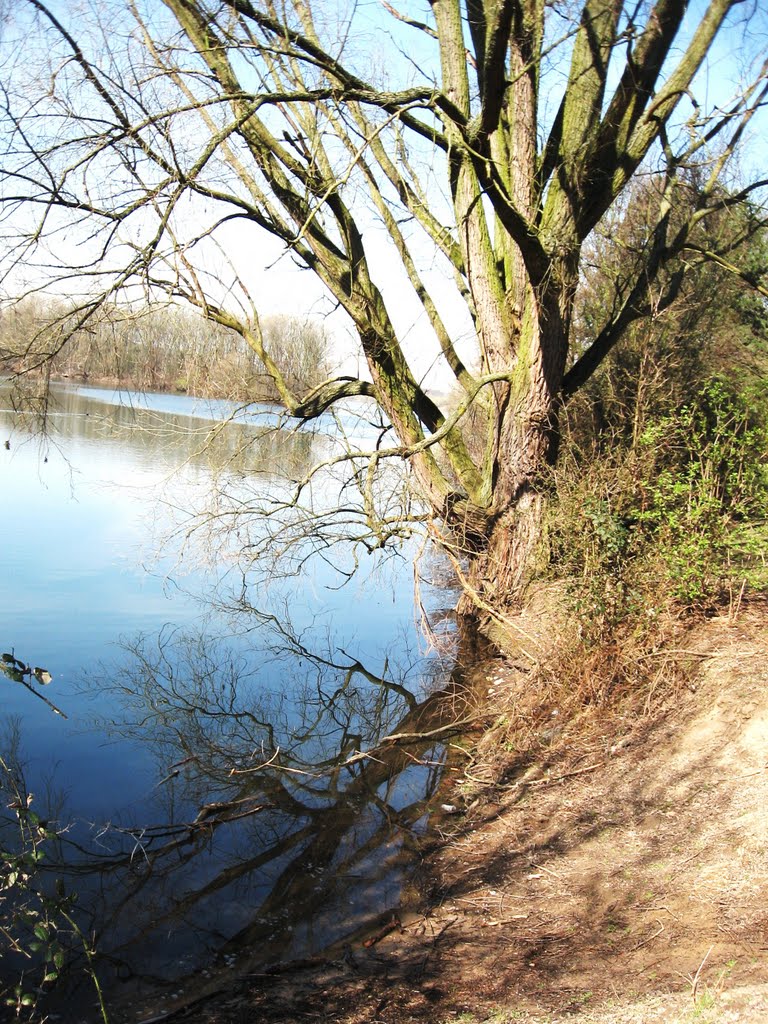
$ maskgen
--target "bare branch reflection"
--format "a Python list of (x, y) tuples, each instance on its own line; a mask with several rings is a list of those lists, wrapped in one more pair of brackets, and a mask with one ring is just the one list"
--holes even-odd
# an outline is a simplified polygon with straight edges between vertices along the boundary
[(315, 653), (306, 638), (270, 615), (260, 625), (269, 632), (257, 649), (169, 629), (154, 637), (141, 637), (127, 645), (128, 662), (94, 684), (113, 698), (115, 712), (104, 726), (112, 735), (150, 747), (157, 770), (155, 823), (139, 822), (126, 815), (84, 837), (72, 834), (63, 845), (77, 852), (78, 885), (100, 890), (104, 905), (97, 916), (100, 946), (117, 958), (156, 969), (171, 934), (193, 955), (208, 947), (256, 947), (267, 961), (290, 954), (302, 955), (352, 929), (398, 900), (399, 874), (424, 823), (425, 805), (440, 779), (444, 740), (467, 724), (469, 713), (454, 683), (426, 696), (414, 691), (420, 677), (415, 659), (382, 657), (380, 666), (365, 665), (357, 655), (327, 645)]

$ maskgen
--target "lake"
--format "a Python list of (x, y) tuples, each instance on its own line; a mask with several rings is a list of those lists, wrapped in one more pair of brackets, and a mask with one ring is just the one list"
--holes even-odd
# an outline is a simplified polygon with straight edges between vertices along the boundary
[[(427, 650), (417, 623), (411, 558), (418, 550), (401, 515), (408, 500), (394, 474), (378, 497), (406, 556), (389, 555), (394, 543), (369, 528), (359, 476), (341, 480), (339, 454), (359, 444), (375, 446), (383, 429), (364, 407), (314, 424), (312, 430), (288, 429), (277, 409), (55, 384), (43, 423), (15, 413), (8, 388), (0, 391), (0, 455), (5, 568), (0, 580), (0, 645), (7, 656), (0, 728), (7, 805), (15, 785), (58, 838), (45, 840), (41, 887), (63, 893), (74, 925), (95, 942), (110, 999), (137, 979), (165, 984), (191, 972), (310, 955), (397, 905), (411, 850), (426, 826), (427, 802), (438, 784), (443, 753), (434, 743), (407, 754), (395, 743), (367, 757), (389, 731), (438, 722), (430, 695), (446, 684), (450, 666)], [(453, 604), (451, 593), (420, 580), (419, 610)], [(83, 961), (82, 943), (59, 921), (72, 967)], [(61, 1019), (89, 1020), (80, 1002), (55, 1007)], [(6, 809), (1, 841), (10, 850), (18, 827)], [(266, 503), (272, 517), (255, 514)]]

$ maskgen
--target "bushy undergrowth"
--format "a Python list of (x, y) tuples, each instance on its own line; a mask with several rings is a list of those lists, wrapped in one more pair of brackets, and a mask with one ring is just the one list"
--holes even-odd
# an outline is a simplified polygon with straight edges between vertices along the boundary
[(614, 434), (611, 443), (592, 444), (587, 456), (583, 437), (567, 434), (562, 458), (554, 477), (547, 535), (550, 574), (566, 579), (573, 608), (579, 616), (586, 639), (602, 641), (622, 624), (641, 629), (669, 608), (710, 610), (745, 593), (767, 589), (768, 495), (768, 387), (761, 381), (742, 387), (718, 374), (693, 387), (687, 402), (676, 408), (645, 416), (643, 429), (630, 437)]

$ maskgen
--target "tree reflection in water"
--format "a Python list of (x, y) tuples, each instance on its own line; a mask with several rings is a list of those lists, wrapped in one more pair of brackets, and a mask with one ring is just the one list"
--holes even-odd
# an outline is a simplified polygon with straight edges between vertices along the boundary
[(93, 921), (100, 949), (137, 970), (171, 974), (184, 954), (191, 964), (211, 948), (245, 948), (265, 962), (309, 953), (349, 932), (397, 902), (402, 869), (424, 824), (425, 806), (439, 781), (446, 739), (466, 725), (467, 715), (454, 685), (419, 699), (407, 686), (409, 664), (397, 670), (388, 659), (379, 673), (342, 651), (311, 652), (291, 631), (273, 620), (273, 644), (262, 646), (256, 659), (208, 637), (169, 632), (129, 644), (130, 661), (98, 686), (108, 688), (117, 709), (106, 727), (114, 734), (150, 746), (157, 768), (157, 824), (121, 820), (91, 833), (88, 843), (73, 834), (64, 847), (78, 846), (75, 888), (98, 886), (102, 904)]
[[(306, 955), (398, 902), (400, 874), (440, 775), (444, 742), (465, 714), (455, 686), (429, 696), (422, 665), (400, 651), (399, 662), (358, 654), (386, 630), (360, 607), (351, 612), (360, 645), (316, 641), (250, 606), (269, 580), (269, 608), (286, 577), (296, 576), (296, 588), (333, 594), (364, 558), (362, 577), (390, 556), (389, 536), (407, 536), (419, 512), (405, 507), (397, 473), (381, 494), (369, 490), (362, 467), (351, 456), (358, 432), (373, 449), (381, 438), (378, 425), (350, 414), (343, 423), (318, 422), (316, 431), (283, 431), (275, 410), (256, 410), (235, 429), (182, 413), (187, 404), (167, 395), (116, 410), (98, 395), (55, 389), (49, 409), (50, 461), (33, 467), (51, 486), (46, 499), (58, 516), (43, 566), (30, 562), (41, 579), (53, 568), (69, 572), (68, 547), (76, 548), (83, 525), (71, 502), (67, 459), (89, 466), (88, 480), (101, 494), (112, 486), (121, 510), (130, 512), (127, 487), (149, 488), (164, 505), (140, 536), (179, 539), (181, 571), (169, 573), (175, 590), (238, 585), (231, 602), (219, 598), (208, 632), (167, 631), (129, 643), (118, 667), (90, 680), (95, 703), (110, 714), (80, 747), (46, 746), (45, 726), (25, 726), (19, 741), (19, 762), (28, 738), (37, 809), (61, 830), (59, 857), (46, 856), (50, 881), (63, 876), (67, 892), (77, 892), (81, 925), (119, 972), (183, 973), (221, 948), (251, 950), (264, 961)], [(75, 649), (67, 672), (73, 681), (114, 636), (113, 618), (101, 610), (122, 609), (122, 577), (117, 576), (90, 604), (75, 590), (62, 590), (62, 632)], [(129, 797), (109, 788), (124, 770), (82, 784), (83, 766), (107, 760), (89, 754), (105, 732), (116, 740), (115, 749), (140, 767)], [(58, 790), (47, 800), (37, 767), (48, 750), (62, 762), (53, 775), (59, 789), (71, 785), (73, 809), (68, 812)], [(153, 763), (152, 795), (121, 811), (142, 789), (145, 766)], [(80, 729), (83, 699), (61, 702)], [(155, 572), (165, 579), (174, 545), (162, 552)], [(230, 641), (220, 638), (234, 614), (244, 617)], [(38, 655), (59, 681), (62, 658)], [(23, 430), (9, 406), (0, 420)], [(412, 745), (390, 737), (429, 733)], [(387, 520), (389, 532), (379, 537), (375, 523)], [(310, 476), (307, 466), (321, 462), (326, 468)], [(302, 615), (317, 612), (306, 600)], [(17, 459), (17, 486), (24, 482)], [(27, 660), (36, 652), (18, 647)]]

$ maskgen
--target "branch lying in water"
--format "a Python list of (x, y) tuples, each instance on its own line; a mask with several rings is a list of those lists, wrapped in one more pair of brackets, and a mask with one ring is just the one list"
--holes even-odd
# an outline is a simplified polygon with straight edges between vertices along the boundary
[(33, 678), (42, 685), (46, 685), (52, 681), (52, 675), (45, 669), (38, 667), (33, 668), (20, 660), (10, 653), (3, 653), (0, 657), (0, 670), (11, 680), (21, 684), (31, 693), (46, 704), (53, 712), (65, 719), (68, 717), (62, 710), (30, 684), (25, 677)]

